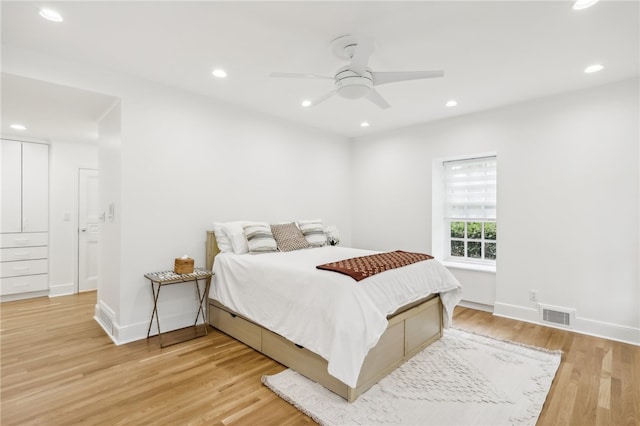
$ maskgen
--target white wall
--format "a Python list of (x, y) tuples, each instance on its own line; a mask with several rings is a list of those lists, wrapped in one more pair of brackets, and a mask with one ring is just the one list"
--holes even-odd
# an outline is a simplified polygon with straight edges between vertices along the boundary
[(98, 299), (96, 307), (95, 318), (112, 337), (119, 329), (121, 309), (121, 264), (122, 260), (121, 249), (121, 223), (118, 210), (111, 219), (108, 216), (110, 202), (119, 207), (121, 203), (121, 146), (122, 142), (121, 131), (121, 104), (117, 101), (100, 119), (98, 125), (99, 143), (99, 208), (104, 214), (104, 221), (100, 223), (100, 238), (98, 248), (98, 280), (97, 287)]
[(77, 270), (76, 256), (77, 252), (78, 206), (78, 168), (85, 168), (97, 169), (98, 165), (98, 146), (94, 143), (79, 143), (60, 141), (52, 141), (50, 148), (50, 191), (49, 274), (50, 296), (57, 296), (76, 292)]
[[(122, 336), (136, 336), (141, 325), (145, 330), (151, 308), (149, 284), (141, 278), (144, 272), (172, 269), (174, 258), (188, 253), (195, 259), (196, 266), (204, 266), (206, 230), (217, 220), (247, 219), (274, 222), (319, 217), (341, 228), (345, 239), (349, 240), (350, 208), (347, 183), (350, 177), (348, 140), (260, 115), (252, 112), (218, 104), (207, 99), (158, 87), (151, 87), (132, 102), (123, 97), (122, 136), (122, 208), (116, 210), (122, 217), (122, 253), (129, 257), (122, 258), (122, 293), (120, 324), (131, 324), (131, 330), (122, 331)], [(174, 303), (179, 298), (194, 299), (192, 287), (171, 286), (163, 290), (165, 300), (159, 308), (166, 315), (180, 317), (189, 303)], [(187, 313), (184, 326), (193, 320), (193, 313)]]
[(640, 343), (639, 212), (639, 116), (638, 79), (633, 79), (598, 88), (547, 98), (494, 110), (417, 126), (354, 140), (354, 171), (353, 244), (360, 246), (386, 250), (398, 248), (431, 251), (431, 191), (432, 159), (491, 151), (498, 152), (498, 260), (494, 290), (485, 272), (455, 272), (466, 288), (465, 299), (484, 303), (495, 290), (495, 310), (497, 314), (533, 321), (538, 321), (537, 304), (528, 300), (528, 289), (537, 289), (540, 303), (576, 309), (575, 330)]
[[(197, 266), (204, 266), (206, 232), (215, 220), (247, 219), (252, 220), (281, 221), (320, 217), (339, 228), (343, 242), (350, 243), (351, 206), (350, 201), (350, 144), (346, 138), (300, 126), (261, 114), (131, 77), (116, 74), (21, 49), (3, 49), (3, 70), (14, 74), (101, 93), (120, 98), (120, 145), (110, 144), (109, 161), (102, 161), (103, 141), (100, 150), (101, 192), (107, 175), (120, 180), (109, 183), (115, 205), (115, 221), (102, 229), (101, 242), (110, 237), (113, 244), (102, 244), (100, 255), (101, 281), (98, 285), (97, 317), (101, 318), (102, 310), (107, 311), (113, 321), (112, 337), (120, 343), (145, 337), (153, 305), (149, 283), (143, 277), (145, 272), (172, 269), (174, 258), (186, 253), (194, 258)], [(170, 286), (163, 290), (159, 308), (166, 328), (188, 325), (196, 315), (195, 294), (192, 285)], [(104, 272), (112, 262), (121, 271), (104, 282)]]

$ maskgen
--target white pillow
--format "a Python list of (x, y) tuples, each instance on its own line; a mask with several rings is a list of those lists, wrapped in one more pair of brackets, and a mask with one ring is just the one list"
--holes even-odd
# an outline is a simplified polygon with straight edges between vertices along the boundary
[(244, 254), (249, 252), (249, 248), (244, 234), (243, 225), (249, 222), (244, 221), (236, 221), (234, 222), (229, 222), (225, 223), (225, 232), (230, 241), (233, 248), (233, 252), (236, 254)]
[(317, 219), (313, 220), (301, 220), (297, 221), (297, 224), (305, 238), (311, 247), (320, 247), (326, 245), (327, 241), (327, 237), (324, 231), (324, 227), (321, 219)]
[(248, 246), (243, 231), (243, 225), (248, 221), (232, 221), (228, 222), (214, 222), (214, 231), (216, 238), (216, 240), (221, 252), (232, 252), (238, 254), (248, 253)]
[(226, 234), (225, 229), (224, 223), (216, 222), (213, 225), (216, 242), (221, 253), (233, 252), (233, 247), (229, 238)]

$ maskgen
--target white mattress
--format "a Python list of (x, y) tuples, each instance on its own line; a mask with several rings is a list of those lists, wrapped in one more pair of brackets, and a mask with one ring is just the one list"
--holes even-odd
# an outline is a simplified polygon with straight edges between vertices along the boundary
[(439, 292), (445, 309), (445, 326), (449, 323), (455, 306), (461, 298), (462, 287), (452, 274), (436, 259), (424, 261), (378, 274), (358, 282), (348, 276), (334, 272), (315, 269), (316, 265), (376, 253), (371, 251), (351, 248), (327, 246), (319, 248), (252, 255), (248, 254), (221, 253), (216, 256), (213, 269), (215, 274), (210, 291), (210, 297), (251, 320), (318, 354), (328, 360), (328, 373), (354, 388), (363, 362), (368, 352), (377, 342), (387, 326), (386, 317), (400, 307)]

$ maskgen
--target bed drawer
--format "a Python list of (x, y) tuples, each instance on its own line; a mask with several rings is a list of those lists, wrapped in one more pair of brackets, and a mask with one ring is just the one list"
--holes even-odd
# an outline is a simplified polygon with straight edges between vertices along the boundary
[(297, 371), (304, 371), (304, 375), (317, 382), (322, 378), (325, 378), (324, 386), (340, 395), (346, 395), (347, 390), (347, 386), (335, 378), (327, 375), (327, 361), (318, 355), (304, 348), (298, 346), (277, 334), (267, 330), (263, 330), (262, 345), (262, 353), (290, 368)]
[(415, 315), (405, 320), (405, 355), (410, 355), (416, 353), (441, 336), (442, 309), (440, 300), (438, 297), (434, 302), (429, 304), (422, 310)]
[(230, 313), (211, 304), (209, 306), (209, 320), (210, 324), (219, 330), (255, 349), (260, 351), (262, 345), (261, 328), (258, 326), (238, 316)]
[(365, 359), (361, 370), (358, 382), (358, 386), (365, 384), (372, 380), (382, 371), (389, 371), (397, 366), (397, 361), (403, 358), (404, 353), (403, 351), (405, 334), (404, 333), (404, 323), (400, 322), (389, 326), (376, 345), (370, 350)]

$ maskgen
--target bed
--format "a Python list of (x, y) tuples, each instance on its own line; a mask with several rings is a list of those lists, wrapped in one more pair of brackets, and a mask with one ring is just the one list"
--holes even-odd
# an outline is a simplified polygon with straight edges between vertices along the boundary
[[(270, 253), (255, 255), (220, 253), (214, 231), (207, 231), (207, 267), (215, 272), (208, 299), (208, 320), (210, 325), (318, 383), (351, 402), (402, 363), (441, 337), (443, 330), (461, 296), (461, 286), (439, 261), (432, 260), (381, 273), (358, 283), (346, 275), (315, 269), (316, 265), (370, 252), (357, 249), (327, 246), (284, 253)], [(431, 281), (428, 291), (418, 288), (426, 281)], [(398, 292), (389, 290), (398, 286), (409, 288)], [(365, 296), (363, 288), (373, 294)], [(394, 285), (388, 285), (389, 278)]]

